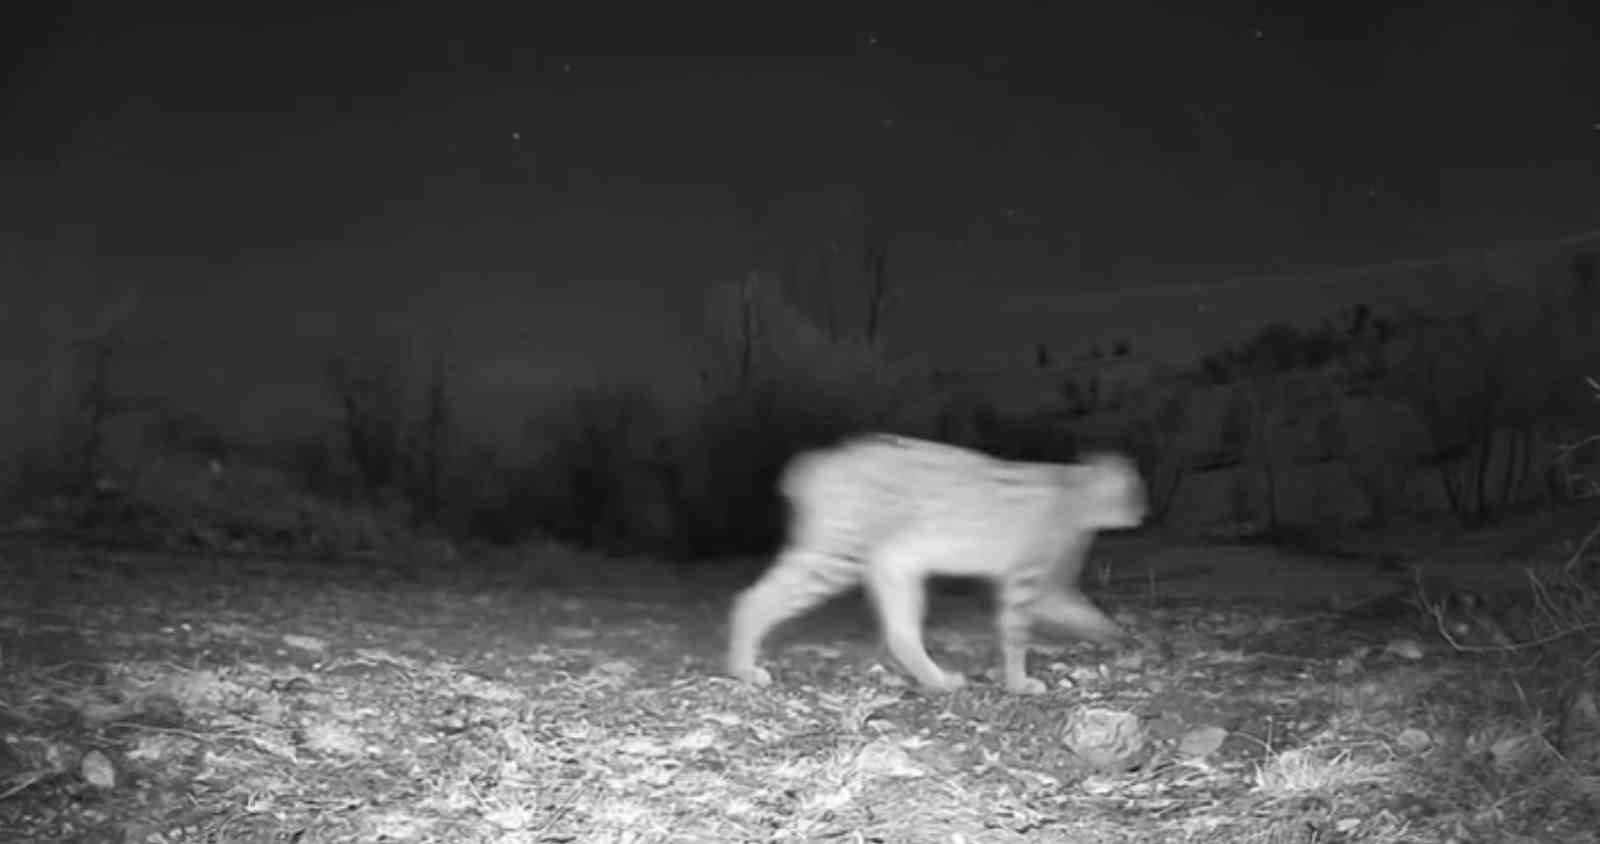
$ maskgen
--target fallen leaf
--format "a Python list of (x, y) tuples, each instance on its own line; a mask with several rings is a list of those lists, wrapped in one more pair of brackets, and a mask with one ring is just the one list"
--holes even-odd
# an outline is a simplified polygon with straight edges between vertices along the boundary
[(633, 664), (624, 660), (608, 660), (597, 665), (592, 669), (593, 673), (618, 678), (633, 676), (637, 670)]
[(857, 769), (866, 775), (893, 778), (919, 778), (926, 775), (925, 769), (914, 762), (906, 750), (893, 742), (885, 740), (878, 740), (868, 744), (859, 751), (855, 760)]
[(1192, 758), (1205, 757), (1218, 750), (1229, 733), (1226, 729), (1214, 725), (1194, 729), (1185, 733), (1178, 743), (1177, 750), (1179, 755)]
[(327, 648), (327, 643), (320, 638), (290, 633), (282, 635), (281, 640), (288, 646), (301, 650), (316, 653), (324, 653)]
[(1403, 730), (1397, 738), (1397, 742), (1403, 749), (1414, 753), (1423, 751), (1434, 744), (1433, 736), (1426, 731), (1415, 727)]
[(1383, 650), (1387, 654), (1391, 654), (1407, 660), (1420, 660), (1425, 655), (1422, 646), (1414, 639), (1407, 637), (1390, 641)]

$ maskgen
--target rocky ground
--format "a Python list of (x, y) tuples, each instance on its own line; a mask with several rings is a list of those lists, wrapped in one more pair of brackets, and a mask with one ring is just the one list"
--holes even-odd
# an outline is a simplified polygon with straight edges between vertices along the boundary
[[(1562, 560), (1583, 556), (1573, 543), (1538, 549), (1544, 604), (1512, 601), (1512, 586), (1487, 588), (1488, 603), (1458, 602), (1452, 571), (1427, 554), (1290, 553), (1265, 547), (1138, 538), (1100, 544), (1084, 585), (1133, 635), (1122, 650), (1050, 641), (1030, 666), (1052, 689), (1040, 697), (1008, 696), (997, 687), (988, 604), (980, 593), (941, 594), (933, 605), (928, 642), (935, 658), (973, 681), (953, 696), (929, 697), (877, 663), (873, 622), (859, 598), (844, 599), (787, 628), (768, 645), (773, 687), (745, 688), (719, 673), (723, 613), (738, 576), (675, 578), (649, 560), (615, 560), (544, 547), (471, 559), (441, 552), (419, 566), (103, 551), (15, 539), (0, 547), (0, 821), (4, 841), (447, 841), (1374, 842), (1594, 840), (1600, 823), (1600, 644), (1594, 591), (1562, 576)], [(1527, 574), (1503, 558), (1486, 566), (1527, 585)]]

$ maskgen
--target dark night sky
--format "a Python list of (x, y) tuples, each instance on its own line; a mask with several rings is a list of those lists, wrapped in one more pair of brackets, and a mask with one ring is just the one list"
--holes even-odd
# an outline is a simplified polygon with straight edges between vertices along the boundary
[(824, 4), (749, 4), (737, 15), (597, 6), (575, 13), (366, 12), (347, 17), (280, 10), (245, 24), (150, 25), (125, 12), (39, 17), (8, 35), (26, 47), (9, 68), (3, 170), (10, 265), (0, 293), (0, 324), (17, 349), (38, 347), (40, 325), (82, 324), (87, 290), (142, 290), (136, 326), (166, 341), (145, 370), (191, 400), (261, 420), (286, 415), (317, 356), (391, 330), (449, 331), (483, 395), (523, 395), (595, 368), (649, 369), (694, 330), (705, 288), (857, 228), (830, 210), (844, 206), (890, 244), (907, 299), (892, 337), (900, 350), (956, 357), (1013, 355), (1036, 339), (1072, 347), (1071, 294), (1215, 281), (1237, 275), (1427, 255), (1508, 240), (1561, 236), (1600, 226), (1600, 52), (1593, 49), (1598, 13), (1584, 5), (1431, 3), (1390, 11), (1339, 4), (1213, 3), (1092, 2), (1021, 4), (830, 12)]

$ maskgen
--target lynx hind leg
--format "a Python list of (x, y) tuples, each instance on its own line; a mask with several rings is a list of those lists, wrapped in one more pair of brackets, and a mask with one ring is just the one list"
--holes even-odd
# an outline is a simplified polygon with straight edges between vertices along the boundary
[(890, 542), (879, 550), (869, 565), (866, 574), (866, 585), (879, 617), (884, 644), (895, 661), (928, 691), (943, 693), (955, 691), (965, 685), (965, 678), (959, 673), (946, 672), (936, 664), (926, 652), (922, 632), (926, 603), (924, 556), (929, 550), (913, 539)]
[(1035, 617), (1033, 603), (1039, 585), (1035, 579), (1003, 579), (997, 586), (996, 626), (1000, 645), (1002, 682), (1006, 690), (1016, 694), (1034, 695), (1043, 693), (1048, 689), (1043, 681), (1028, 676), (1026, 672), (1026, 659), (1031, 641), (1031, 629)]
[(761, 579), (737, 595), (730, 617), (728, 650), (725, 663), (728, 673), (736, 679), (758, 686), (768, 686), (772, 681), (771, 673), (757, 664), (761, 643), (774, 628), (859, 583), (861, 579), (860, 564), (816, 551), (796, 547), (785, 549)]
[(1028, 609), (1028, 613), (1034, 622), (1060, 629), (1072, 637), (1102, 645), (1111, 645), (1124, 640), (1125, 633), (1120, 626), (1075, 589), (1064, 588), (1057, 584), (1050, 584), (1035, 597)]
[(997, 625), (1000, 642), (1003, 681), (1007, 690), (1019, 694), (1037, 694), (1046, 691), (1044, 682), (1026, 675), (1026, 656), (1031, 644), (1033, 627), (1037, 624), (1058, 627), (1073, 637), (1106, 646), (1122, 640), (1123, 630), (1077, 590), (1050, 583), (1043, 573), (1001, 581), (998, 587)]

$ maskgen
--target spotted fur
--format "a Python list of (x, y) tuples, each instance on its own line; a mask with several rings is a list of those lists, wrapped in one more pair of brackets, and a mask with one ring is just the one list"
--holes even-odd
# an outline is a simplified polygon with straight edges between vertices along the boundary
[(964, 448), (900, 436), (872, 434), (793, 458), (778, 485), (791, 510), (787, 542), (765, 575), (736, 598), (731, 615), (727, 669), (732, 676), (761, 687), (772, 683), (770, 672), (756, 664), (762, 641), (772, 629), (857, 584), (864, 585), (874, 604), (887, 650), (928, 691), (951, 691), (964, 685), (965, 678), (935, 665), (924, 646), (925, 581), (932, 575), (980, 577), (995, 583), (1003, 682), (1012, 693), (1040, 693), (1045, 684), (1026, 675), (1025, 658), (1034, 621), (1049, 621), (1086, 640), (1109, 642), (1121, 636), (1117, 626), (1076, 589), (1085, 553), (1097, 530), (1137, 527), (1148, 511), (1144, 485), (1132, 461), (1121, 455), (1101, 452), (1074, 464), (1010, 462)]

